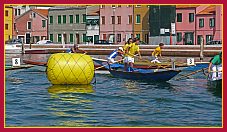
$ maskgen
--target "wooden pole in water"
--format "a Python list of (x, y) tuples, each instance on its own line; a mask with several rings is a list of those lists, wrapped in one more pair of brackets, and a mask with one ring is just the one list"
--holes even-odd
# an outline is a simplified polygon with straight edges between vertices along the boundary
[(24, 48), (24, 42), (22, 37), (22, 47), (21, 45), (22, 50), (22, 54), (24, 54), (25, 53)]
[(202, 63), (204, 57), (203, 53), (204, 49), (204, 39), (205, 38), (201, 37), (200, 50), (200, 59)]

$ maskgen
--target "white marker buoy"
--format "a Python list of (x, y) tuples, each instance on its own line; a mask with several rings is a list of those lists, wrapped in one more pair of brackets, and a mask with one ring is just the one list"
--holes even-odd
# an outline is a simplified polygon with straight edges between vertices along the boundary
[(12, 66), (20, 66), (20, 58), (12, 58)]
[(195, 65), (194, 60), (194, 58), (187, 58), (187, 64), (188, 66)]

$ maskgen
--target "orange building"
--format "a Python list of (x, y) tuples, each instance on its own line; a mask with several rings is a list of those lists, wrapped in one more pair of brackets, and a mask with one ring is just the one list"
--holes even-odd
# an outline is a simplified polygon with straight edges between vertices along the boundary
[(141, 38), (139, 39), (145, 42), (145, 43), (149, 43), (149, 6), (147, 5), (134, 5), (133, 10), (134, 19), (133, 30), (134, 37), (136, 37)]

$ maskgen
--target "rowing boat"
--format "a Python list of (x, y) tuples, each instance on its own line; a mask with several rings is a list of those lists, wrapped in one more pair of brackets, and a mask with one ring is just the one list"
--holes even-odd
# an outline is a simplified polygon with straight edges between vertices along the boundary
[[(135, 62), (134, 66), (133, 66), (134, 68), (145, 69), (168, 69), (172, 68), (172, 64), (168, 62), (164, 63), (156, 64), (148, 62), (142, 62), (144, 63), (139, 62)], [(200, 70), (208, 67), (209, 62), (195, 62), (195, 65), (188, 66), (183, 64), (180, 65), (180, 64), (175, 65), (175, 68), (179, 70), (185, 71), (189, 71), (191, 72)], [(103, 68), (109, 70), (108, 61), (104, 59), (92, 58), (96, 66), (97, 66), (97, 64), (101, 65)], [(120, 63), (116, 62), (118, 63), (112, 63), (110, 66), (110, 68), (114, 69), (119, 68), (123, 68), (124, 66), (124, 64)]]
[(112, 75), (112, 76), (121, 78), (133, 80), (148, 81), (156, 81), (163, 82), (168, 81), (174, 77), (182, 71), (180, 70), (168, 70), (160, 69), (159, 71), (148, 69), (143, 69), (133, 68), (133, 70), (132, 72), (124, 71), (120, 68), (113, 69), (111, 68), (110, 67), (109, 71)]

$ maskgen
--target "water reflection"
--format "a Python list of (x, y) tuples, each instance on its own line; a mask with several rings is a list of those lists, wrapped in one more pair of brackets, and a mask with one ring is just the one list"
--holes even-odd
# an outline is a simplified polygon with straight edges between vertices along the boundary
[(91, 120), (89, 121), (93, 123), (89, 123), (87, 120), (91, 115), (95, 113), (93, 105), (94, 100), (91, 97), (91, 93), (95, 92), (92, 85), (53, 85), (48, 88), (48, 92), (51, 96), (51, 103), (49, 107), (49, 110), (53, 112), (52, 114), (62, 120), (58, 120), (58, 122), (54, 123), (55, 125), (60, 126), (74, 127), (83, 126), (90, 126), (90, 124), (92, 124), (96, 122), (95, 120)]
[(93, 88), (94, 87), (90, 84), (86, 85), (53, 85), (48, 88), (48, 92), (51, 94), (55, 94), (66, 93), (92, 93), (94, 92)]
[(208, 81), (207, 84), (208, 91), (210, 92), (215, 96), (222, 98), (222, 80), (218, 80), (220, 81)]
[(174, 86), (172, 83), (168, 82), (144, 82), (140, 81), (126, 80), (126, 79), (122, 81), (124, 82), (123, 85), (126, 89), (127, 88), (128, 91), (130, 92), (137, 93), (141, 91), (141, 90), (154, 89), (165, 89), (171, 92), (176, 92), (178, 91)]

